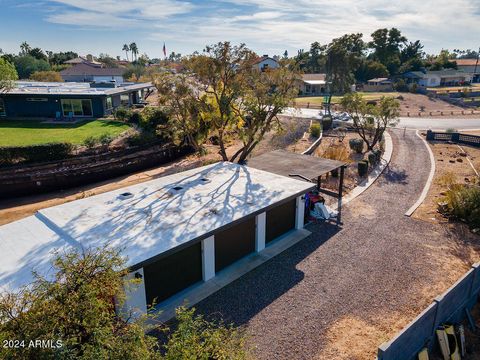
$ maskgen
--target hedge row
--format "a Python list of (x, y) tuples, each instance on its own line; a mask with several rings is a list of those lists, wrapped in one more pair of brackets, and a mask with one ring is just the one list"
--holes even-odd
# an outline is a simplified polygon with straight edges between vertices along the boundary
[(74, 147), (71, 143), (48, 143), (46, 144), (17, 147), (0, 147), (0, 165), (10, 165), (22, 163), (45, 162), (64, 159), (69, 157)]

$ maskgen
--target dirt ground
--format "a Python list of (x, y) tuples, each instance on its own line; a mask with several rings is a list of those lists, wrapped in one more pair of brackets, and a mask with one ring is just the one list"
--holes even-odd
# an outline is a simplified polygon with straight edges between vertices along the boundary
[(424, 107), (424, 111), (423, 111), (426, 115), (430, 112), (437, 112), (442, 111), (446, 112), (457, 111), (461, 111), (465, 109), (451, 104), (445, 101), (438, 99), (430, 98), (426, 95), (420, 94), (403, 93), (400, 95), (404, 98), (400, 100), (400, 112), (403, 113), (409, 112), (413, 113), (422, 111), (422, 106)]
[[(349, 146), (349, 140), (360, 138), (355, 132), (347, 132), (344, 138), (338, 137), (335, 132), (325, 134), (320, 145), (315, 152), (314, 156), (329, 158), (328, 151), (334, 148), (342, 148), (344, 151), (344, 159), (340, 159), (348, 164), (345, 174), (344, 181), (344, 194), (348, 193), (356, 187), (361, 182), (366, 178), (358, 176), (357, 162), (366, 157), (365, 154), (358, 154), (351, 150)], [(335, 191), (338, 189), (339, 179), (331, 176), (328, 174), (322, 178), (322, 187)], [(373, 169), (369, 168), (369, 172)]]
[(473, 183), (477, 177), (471, 165), (480, 173), (480, 149), (463, 145), (449, 144), (441, 142), (430, 142), (429, 144), (433, 152), (435, 159), (435, 176), (426, 199), (420, 207), (414, 213), (413, 217), (426, 221), (440, 223), (448, 223), (448, 220), (437, 211), (438, 203), (441, 201), (443, 194), (447, 189), (447, 185), (444, 184), (445, 180), (452, 177), (457, 183)]
[[(43, 194), (11, 199), (0, 199), (0, 225), (6, 224), (34, 214), (38, 210), (121, 188), (201, 166), (222, 160), (217, 152), (218, 148), (212, 145), (206, 145), (207, 154), (201, 156), (196, 154), (184, 157), (173, 162), (155, 168), (121, 177), (70, 189)], [(297, 143), (309, 127), (309, 120), (301, 120), (284, 117), (281, 121), (284, 130), (278, 133), (273, 131), (267, 134), (265, 138), (254, 151), (253, 156), (276, 149), (285, 148)], [(227, 155), (232, 156), (239, 148), (241, 144), (231, 142), (227, 149)]]

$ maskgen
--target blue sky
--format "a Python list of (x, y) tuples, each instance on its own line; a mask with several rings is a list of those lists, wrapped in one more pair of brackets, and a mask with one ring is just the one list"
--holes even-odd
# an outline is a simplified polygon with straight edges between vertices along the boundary
[(237, 43), (244, 42), (259, 54), (281, 54), (287, 49), (291, 55), (299, 49), (307, 49), (312, 41), (326, 42), (345, 33), (360, 32), (368, 35), (378, 28), (396, 26), (411, 40), (421, 40), (427, 52), (437, 52), (443, 48), (478, 48), (480, 44), (480, 0), (404, 0), (395, 2), (383, 0), (222, 0), (203, 1), (193, 0), (42, 0), (35, 1), (19, 0), (0, 0), (0, 47), (6, 52), (19, 52), (19, 43), (26, 41), (32, 46), (54, 51), (72, 50), (81, 54), (94, 53), (105, 53), (124, 56), (121, 50), (123, 44), (136, 41), (141, 53), (146, 53), (151, 57), (160, 57), (164, 41), (168, 52), (174, 51), (186, 54), (196, 50), (201, 51), (206, 44), (227, 40)]

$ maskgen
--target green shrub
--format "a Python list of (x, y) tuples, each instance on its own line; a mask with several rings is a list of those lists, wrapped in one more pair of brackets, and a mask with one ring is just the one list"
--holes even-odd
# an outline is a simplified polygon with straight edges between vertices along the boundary
[(318, 138), (320, 137), (321, 131), (321, 124), (317, 122), (314, 122), (310, 127), (310, 133), (313, 137)]
[(458, 132), (457, 129), (451, 128), (447, 128), (445, 132), (448, 133), (456, 133)]
[(361, 139), (355, 138), (357, 139), (350, 139), (349, 141), (349, 145), (352, 150), (359, 154), (361, 154), (363, 151), (364, 145), (364, 141)]
[(159, 140), (158, 139), (155, 135), (155, 134), (148, 132), (141, 132), (143, 133), (138, 133), (129, 137), (127, 140), (128, 145), (132, 147), (148, 145), (154, 143)]
[(156, 107), (148, 107), (143, 110), (142, 115), (141, 123), (138, 124), (143, 128), (154, 130), (160, 125), (165, 125), (168, 123), (169, 117), (168, 113), (160, 108)]
[(369, 163), (373, 166), (375, 166), (376, 165), (378, 161), (377, 162), (378, 158), (377, 155), (373, 152), (369, 152), (367, 156), (368, 160)]
[(87, 149), (91, 149), (93, 148), (99, 144), (99, 139), (93, 136), (90, 136), (84, 139), (83, 144)]
[(8, 165), (24, 163), (45, 162), (64, 159), (69, 157), (74, 147), (71, 143), (49, 143), (45, 144), (17, 147), (0, 147), (0, 165)]
[(134, 124), (138, 124), (136, 125), (143, 123), (144, 121), (142, 113), (141, 113), (137, 111), (133, 111), (135, 112), (131, 112), (131, 114), (128, 120), (129, 123)]
[(327, 115), (324, 115), (322, 119), (322, 127), (325, 131), (329, 130), (332, 126), (333, 121), (331, 116)]
[(364, 160), (358, 162), (358, 173), (360, 177), (363, 177), (367, 175), (368, 171), (368, 165), (369, 167), (368, 161)]
[(127, 122), (130, 117), (131, 117), (132, 113), (132, 111), (124, 107), (118, 107), (113, 113), (115, 119), (121, 121)]
[(480, 229), (480, 186), (469, 186), (457, 184), (451, 186), (449, 190), (447, 191), (444, 199), (447, 204), (447, 212), (446, 214), (466, 223), (473, 229)]
[(98, 139), (101, 145), (106, 146), (110, 144), (113, 140), (115, 138), (111, 135), (107, 133), (103, 133)]

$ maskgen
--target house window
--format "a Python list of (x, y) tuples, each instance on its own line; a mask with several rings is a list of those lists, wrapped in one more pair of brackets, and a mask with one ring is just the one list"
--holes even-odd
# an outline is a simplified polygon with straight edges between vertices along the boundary
[(92, 108), (92, 104), (90, 99), (61, 99), (62, 109), (64, 116), (70, 116), (71, 113), (74, 116), (92, 116), (93, 114)]
[(0, 116), (6, 116), (6, 113), (4, 101), (1, 97), (0, 99)]
[(305, 91), (306, 93), (310, 93), (311, 91), (311, 85), (309, 84), (308, 83), (305, 87)]
[(122, 106), (128, 106), (130, 105), (130, 101), (129, 96), (128, 94), (123, 94), (121, 95), (120, 96), (120, 102)]
[(109, 110), (113, 108), (112, 97), (108, 96), (106, 99), (106, 109)]

